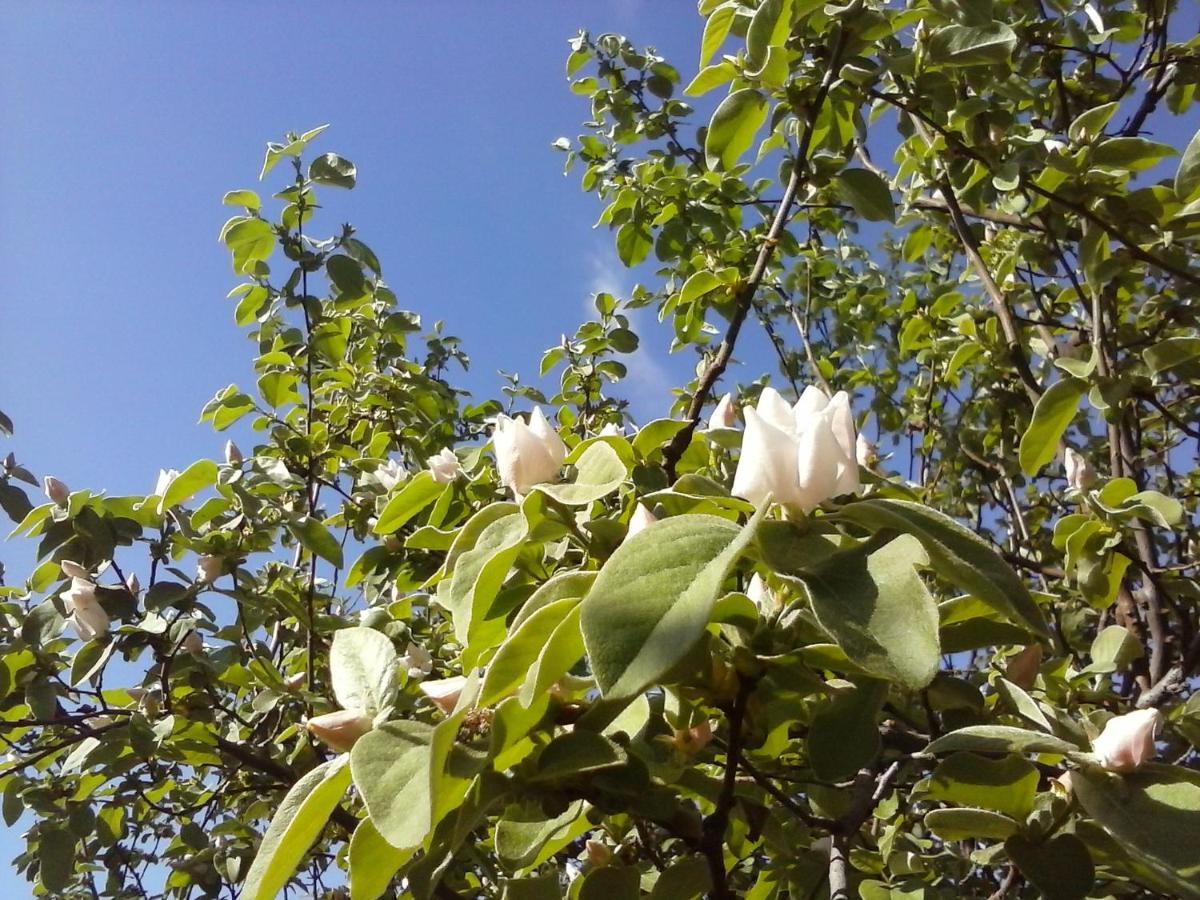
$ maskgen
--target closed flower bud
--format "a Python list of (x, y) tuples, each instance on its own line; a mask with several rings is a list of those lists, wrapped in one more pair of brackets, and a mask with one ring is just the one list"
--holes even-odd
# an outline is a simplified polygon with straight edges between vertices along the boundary
[(519, 497), (525, 495), (534, 485), (556, 481), (567, 454), (566, 446), (546, 418), (539, 407), (535, 407), (529, 418), (529, 423), (503, 415), (498, 416), (493, 433), (493, 442), (500, 481)]
[(673, 744), (676, 750), (688, 757), (695, 756), (711, 742), (713, 736), (710, 722), (706, 719), (688, 729), (674, 729)]
[(307, 684), (307, 676), (305, 672), (301, 671), (284, 678), (284, 685), (286, 690), (291, 693), (299, 692), (305, 688)]
[(373, 719), (361, 710), (340, 710), (313, 717), (306, 722), (305, 726), (309, 733), (336, 752), (348, 752), (360, 737), (373, 729)]
[(204, 652), (204, 645), (202, 637), (198, 631), (192, 630), (186, 635), (181, 644), (181, 649), (190, 654), (198, 656)]
[(657, 517), (643, 504), (639, 502), (636, 506), (635, 510), (630, 519), (626, 535), (627, 540), (651, 525), (658, 521)]
[(854, 493), (859, 487), (855, 429), (846, 392), (839, 392), (830, 400), (817, 388), (809, 386), (795, 405), (791, 406), (773, 389), (765, 388), (756, 407), (744, 409), (746, 428), (732, 492), (759, 506), (769, 494), (784, 507), (809, 512), (826, 500), (839, 495)]
[(139, 579), (135, 573), (130, 573), (125, 582), (126, 587), (130, 594), (137, 596), (140, 592), (141, 588)]
[(231, 466), (240, 466), (243, 462), (244, 458), (242, 453), (236, 444), (232, 440), (228, 440), (224, 448), (224, 454), (226, 463)]
[(1097, 479), (1097, 474), (1088, 460), (1072, 448), (1066, 447), (1064, 454), (1064, 468), (1069, 487), (1077, 491), (1085, 491), (1094, 485)]
[(223, 574), (224, 565), (224, 561), (222, 557), (214, 555), (205, 554), (200, 557), (198, 561), (197, 572), (197, 580), (206, 583), (212, 583)]
[(1007, 680), (1026, 690), (1030, 689), (1033, 685), (1037, 676), (1043, 657), (1043, 647), (1039, 644), (1031, 644), (1009, 659), (1005, 672)]
[(154, 495), (160, 497), (164, 496), (170, 485), (180, 474), (178, 470), (172, 469), (160, 469), (156, 482), (154, 491)]
[(708, 429), (731, 429), (736, 427), (737, 421), (737, 413), (731, 393), (726, 393), (718, 401), (708, 421)]
[(434, 482), (440, 484), (447, 484), (457, 479), (462, 472), (461, 464), (456, 454), (450, 448), (444, 448), (437, 454), (428, 458), (427, 463)]
[(421, 692), (445, 714), (450, 715), (454, 710), (466, 681), (465, 676), (455, 676), (450, 678), (421, 682), (420, 687)]
[(1156, 709), (1145, 709), (1113, 717), (1106, 722), (1100, 734), (1093, 743), (1093, 752), (1099, 759), (1102, 767), (1115, 772), (1131, 772), (1155, 756), (1155, 735), (1160, 721)]
[(405, 669), (410, 679), (421, 678), (431, 673), (433, 666), (433, 657), (427, 649), (420, 645), (411, 642), (407, 645), (405, 653), (399, 660), (401, 668)]
[(54, 503), (60, 506), (65, 506), (69, 500), (70, 490), (67, 485), (58, 479), (52, 476), (44, 476), (44, 491), (47, 497)]
[(86, 580), (90, 577), (88, 570), (78, 563), (68, 560), (61, 560), (59, 565), (64, 574), (74, 579)]
[(613, 853), (611, 849), (599, 841), (591, 840), (587, 840), (585, 846), (586, 856), (588, 864), (593, 868), (602, 868), (610, 864), (613, 857)]
[(776, 612), (781, 606), (779, 599), (774, 592), (767, 585), (761, 575), (755, 572), (747, 588), (746, 594), (755, 604), (763, 615), (770, 615)]

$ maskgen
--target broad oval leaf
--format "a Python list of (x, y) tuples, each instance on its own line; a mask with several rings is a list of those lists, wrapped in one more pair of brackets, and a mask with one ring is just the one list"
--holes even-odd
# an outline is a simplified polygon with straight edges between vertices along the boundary
[(1179, 201), (1187, 204), (1200, 189), (1200, 131), (1197, 131), (1188, 144), (1180, 161), (1174, 180), (1174, 188)]
[(753, 89), (746, 88), (731, 92), (716, 109), (711, 119), (705, 140), (706, 161), (710, 169), (730, 169), (751, 146), (757, 133), (767, 116), (767, 100), (761, 93)]
[(1077, 378), (1064, 378), (1047, 389), (1036, 403), (1030, 424), (1021, 438), (1019, 449), (1019, 459), (1022, 470), (1027, 476), (1032, 476), (1054, 458), (1060, 439), (1075, 416), (1081, 399), (1087, 388), (1087, 383)]
[(926, 752), (933, 754), (961, 750), (998, 753), (1021, 752), (1050, 753), (1063, 755), (1078, 751), (1078, 747), (1057, 737), (1010, 726), (994, 725), (980, 725), (962, 728), (939, 737), (928, 745)]
[(376, 900), (385, 893), (397, 871), (414, 855), (415, 848), (402, 850), (394, 847), (385, 840), (368, 817), (359, 823), (351, 839), (349, 850), (349, 880), (352, 900)]
[(301, 516), (288, 524), (288, 528), (303, 547), (310, 552), (320, 557), (340, 569), (344, 564), (342, 547), (329, 529), (318, 519), (308, 516)]
[(589, 446), (575, 464), (576, 476), (574, 482), (563, 484), (539, 484), (534, 488), (563, 503), (574, 506), (586, 505), (611, 493), (625, 481), (627, 470), (616, 451), (606, 441), (596, 441)]
[(330, 651), (330, 677), (335, 697), (344, 709), (359, 709), (374, 714), (392, 705), (398, 690), (397, 679), (398, 665), (397, 654), (391, 640), (381, 632), (369, 627), (350, 627), (335, 632)]
[(623, 543), (606, 563), (582, 605), (581, 622), (585, 646), (601, 692), (607, 698), (626, 698), (635, 696), (678, 663), (702, 635), (727, 574), (753, 536), (763, 513), (761, 509), (743, 529), (715, 516), (691, 515), (661, 520)]
[(1015, 820), (1003, 814), (984, 809), (968, 808), (948, 808), (934, 810), (926, 814), (924, 820), (925, 824), (932, 832), (945, 841), (955, 841), (973, 839), (995, 839), (1004, 840), (1018, 832), (1019, 826)]
[(401, 486), (400, 490), (390, 498), (379, 515), (373, 530), (376, 534), (385, 535), (395, 532), (439, 497), (448, 486), (437, 483), (428, 470), (423, 470), (415, 475)]
[(170, 508), (188, 500), (196, 494), (216, 483), (218, 475), (218, 465), (210, 460), (201, 460), (194, 463), (176, 476), (167, 486), (160, 501), (158, 511), (160, 515)]
[(1008, 25), (1000, 22), (993, 22), (983, 26), (949, 25), (935, 30), (930, 36), (928, 43), (928, 56), (930, 61), (938, 64), (957, 67), (996, 64), (1010, 61), (1018, 40), (1016, 35)]
[(895, 221), (895, 206), (890, 189), (884, 181), (875, 173), (863, 168), (848, 168), (837, 174), (834, 180), (838, 196), (864, 218), (870, 221)]

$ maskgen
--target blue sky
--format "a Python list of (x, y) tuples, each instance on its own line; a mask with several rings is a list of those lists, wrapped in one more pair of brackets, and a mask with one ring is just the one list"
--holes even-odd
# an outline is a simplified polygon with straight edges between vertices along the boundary
[[(588, 104), (569, 92), (564, 73), (568, 39), (579, 29), (623, 32), (639, 44), (652, 44), (678, 65), (686, 81), (694, 73), (701, 24), (692, 3), (590, 0), (586, 3), (322, 4), (209, 2), (202, 4), (40, 2), (7, 6), (0, 36), (0, 95), (6, 118), (0, 133), (0, 232), (5, 258), (0, 270), (0, 406), (16, 423), (16, 437), (3, 445), (39, 475), (54, 474), (72, 486), (120, 494), (152, 491), (157, 470), (219, 455), (225, 438), (196, 423), (202, 405), (228, 382), (248, 383), (253, 347), (233, 323), (228, 291), (237, 281), (216, 234), (230, 211), (219, 202), (226, 190), (254, 186), (266, 141), (325, 123), (332, 125), (314, 149), (337, 151), (357, 163), (360, 183), (353, 192), (324, 191), (321, 225), (330, 232), (349, 220), (378, 255), (401, 303), (463, 338), (474, 368), (466, 383), (482, 396), (496, 392), (499, 367), (533, 377), (542, 351), (580, 323), (591, 291), (627, 287), (633, 281), (616, 260), (609, 232), (591, 230), (602, 207), (578, 188), (578, 173), (564, 178), (554, 138), (578, 135)], [(642, 415), (664, 412), (671, 378), (646, 353), (630, 367)], [(11, 583), (29, 571), (30, 545), (0, 545)], [(19, 829), (0, 836), (0, 866), (20, 851)]]

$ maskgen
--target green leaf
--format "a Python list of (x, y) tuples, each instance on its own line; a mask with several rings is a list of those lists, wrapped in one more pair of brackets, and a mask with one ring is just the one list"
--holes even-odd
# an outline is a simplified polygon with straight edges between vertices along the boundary
[(616, 248), (620, 259), (626, 267), (635, 267), (645, 260), (653, 246), (653, 242), (650, 232), (641, 222), (629, 221), (622, 225), (618, 231), (616, 239)]
[(975, 596), (1010, 620), (1028, 628), (1038, 635), (1049, 636), (1049, 630), (1041, 613), (1024, 583), (991, 546), (977, 535), (946, 515), (912, 501), (881, 499), (857, 501), (846, 506), (836, 515), (858, 522), (875, 531), (886, 528), (910, 534), (921, 541), (938, 576)]
[(355, 743), (349, 755), (355, 785), (362, 796), (374, 826), (390, 845), (401, 850), (419, 847), (433, 826), (431, 769), (433, 728), (422, 722), (406, 720), (386, 723), (365, 735)]
[(560, 815), (549, 817), (542, 813), (540, 805), (532, 807), (518, 806), (510, 807), (496, 825), (495, 840), (496, 853), (502, 864), (511, 870), (522, 869), (533, 865), (545, 846), (560, 837), (574, 832), (572, 827), (585, 811), (583, 801), (574, 801)]
[(327, 821), (345, 793), (351, 775), (346, 756), (339, 756), (312, 769), (293, 785), (278, 808), (264, 836), (241, 891), (241, 896), (247, 900), (273, 900), (286, 884), (324, 828)]
[(824, 781), (835, 782), (850, 777), (873, 760), (879, 752), (880, 744), (877, 716), (887, 693), (887, 685), (879, 682), (872, 683), (839, 693), (831, 702), (820, 709), (813, 718), (806, 743), (809, 764), (818, 778)]
[(659, 876), (650, 895), (650, 900), (688, 900), (705, 896), (711, 887), (711, 877), (707, 862), (698, 856), (678, 858)]
[(680, 304), (689, 304), (717, 288), (725, 287), (725, 283), (711, 271), (703, 270), (692, 274), (683, 285), (680, 296)]
[(1135, 172), (1150, 169), (1163, 159), (1178, 152), (1174, 147), (1142, 138), (1132, 137), (1117, 137), (1105, 139), (1094, 148), (1092, 162), (1095, 166), (1116, 168)]
[(819, 623), (863, 670), (917, 690), (929, 684), (936, 673), (939, 660), (939, 621), (937, 605), (914, 567), (927, 565), (929, 559), (920, 542), (910, 535), (900, 535), (873, 553), (866, 547), (834, 554), (802, 576)]
[(1102, 133), (1104, 128), (1120, 106), (1119, 102), (1113, 102), (1090, 108), (1076, 117), (1069, 127), (1068, 134), (1072, 141), (1081, 142), (1089, 142), (1094, 140)]
[(1076, 415), (1080, 401), (1087, 388), (1087, 382), (1074, 378), (1064, 378), (1047, 389), (1036, 403), (1031, 421), (1021, 439), (1019, 449), (1019, 461), (1023, 472), (1028, 476), (1032, 476), (1055, 457), (1060, 439)]
[(1200, 338), (1192, 337), (1173, 337), (1159, 342), (1143, 351), (1143, 359), (1154, 374), (1158, 374), (1197, 359), (1200, 355)]
[(310, 165), (309, 172), (309, 179), (316, 183), (349, 189), (354, 187), (356, 180), (356, 168), (350, 161), (343, 158), (334, 153), (327, 153), (314, 159)]
[(1200, 191), (1200, 131), (1197, 131), (1188, 144), (1183, 154), (1174, 179), (1174, 187), (1176, 195), (1180, 202), (1187, 203)]
[(333, 255), (326, 260), (326, 271), (329, 279), (337, 288), (341, 299), (356, 299), (364, 296), (367, 292), (367, 284), (365, 274), (361, 265), (351, 257), (343, 255)]
[(1156, 875), (1171, 884), (1180, 897), (1200, 898), (1200, 774), (1178, 767), (1148, 763), (1137, 771), (1123, 776), (1090, 769), (1072, 772), (1072, 786), (1081, 807), (1135, 857), (1152, 868)]
[(558, 872), (554, 871), (543, 875), (518, 879), (501, 879), (502, 892), (500, 900), (560, 900), (562, 893), (560, 886)]
[(515, 692), (526, 678), (557, 627), (581, 601), (577, 598), (567, 598), (549, 604), (540, 608), (512, 630), (493, 658), (487, 669), (480, 695), (476, 702), (479, 707), (494, 706), (497, 702)]
[(930, 799), (967, 807), (977, 807), (1005, 814), (1022, 820), (1032, 811), (1039, 779), (1037, 768), (1021, 756), (1011, 755), (993, 759), (967, 752), (953, 753), (940, 763), (930, 778), (927, 795)]
[(869, 221), (895, 221), (895, 205), (889, 188), (882, 178), (870, 170), (859, 168), (848, 168), (837, 174), (834, 179), (837, 195), (860, 215)]
[(158, 514), (162, 515), (166, 510), (189, 499), (199, 492), (215, 484), (218, 476), (218, 465), (210, 460), (200, 460), (188, 467), (169, 483), (159, 503)]
[(288, 523), (288, 528), (304, 548), (330, 563), (336, 568), (341, 569), (344, 564), (342, 548), (332, 533), (320, 520), (309, 516), (302, 516)]
[(400, 850), (394, 847), (383, 838), (370, 819), (362, 819), (354, 832), (349, 846), (349, 879), (352, 900), (376, 900), (385, 893), (397, 871), (414, 855), (415, 848)]
[(406, 524), (409, 520), (431, 504), (443, 493), (447, 486), (437, 483), (428, 470), (422, 470), (403, 484), (398, 492), (392, 495), (380, 513), (373, 529), (374, 533), (384, 535), (393, 533)]
[(576, 604), (553, 631), (530, 668), (520, 691), (519, 700), (522, 706), (529, 707), (540, 697), (576, 663), (584, 656), (585, 648), (580, 623), (582, 606)]
[(704, 632), (726, 576), (754, 534), (765, 507), (743, 529), (721, 518), (705, 515), (683, 516), (658, 522), (624, 542), (608, 560), (582, 605), (581, 623), (585, 645), (598, 684), (605, 698), (629, 698), (638, 694), (680, 662)]
[(330, 651), (330, 676), (332, 689), (341, 707), (348, 710), (356, 709), (375, 714), (388, 708), (394, 703), (398, 689), (397, 679), (398, 667), (397, 654), (390, 638), (381, 632), (369, 627), (351, 627), (335, 631)]
[(76, 869), (75, 853), (77, 842), (75, 837), (65, 828), (50, 827), (41, 831), (38, 846), (38, 864), (39, 879), (43, 887), (53, 895), (57, 895), (68, 887), (74, 876)]
[(1066, 754), (1079, 750), (1076, 746), (1054, 736), (1009, 726), (995, 725), (979, 725), (965, 727), (941, 736), (929, 744), (925, 752), (934, 754), (962, 750), (993, 753), (1033, 752), (1038, 753)]
[(1099, 632), (1093, 641), (1089, 653), (1091, 663), (1082, 671), (1086, 673), (1100, 673), (1105, 674), (1122, 671), (1145, 653), (1140, 641), (1125, 627), (1118, 625), (1111, 625)]
[(752, 144), (759, 129), (767, 117), (768, 105), (766, 98), (756, 90), (745, 88), (733, 92), (726, 97), (716, 109), (711, 119), (705, 140), (705, 151), (707, 164), (710, 169), (733, 167)]
[(1005, 850), (1024, 876), (1038, 889), (1046, 900), (1082, 900), (1090, 893), (1095, 877), (1094, 865), (1087, 847), (1079, 837), (1070, 833), (1060, 833), (1044, 843), (1036, 844), (1021, 835), (1015, 835), (1006, 841)]
[(563, 504), (574, 506), (586, 505), (607, 495), (618, 488), (626, 480), (627, 470), (616, 451), (606, 441), (597, 441), (589, 446), (575, 463), (576, 475), (574, 482), (563, 484), (539, 484), (534, 487)]
[(553, 781), (569, 779), (581, 774), (592, 773), (625, 765), (628, 756), (620, 746), (597, 732), (579, 729), (556, 736), (543, 750), (537, 760), (537, 771), (529, 780), (534, 781)]
[(731, 81), (737, 75), (737, 71), (732, 64), (727, 61), (723, 61), (718, 64), (702, 68), (692, 81), (685, 87), (683, 93), (688, 96), (701, 96), (714, 88)]
[(726, 2), (714, 9), (707, 19), (702, 37), (699, 65), (704, 67), (725, 41), (732, 25), (737, 7), (735, 2)]
[(1019, 826), (1017, 822), (1008, 816), (987, 810), (971, 808), (949, 808), (934, 810), (926, 814), (924, 820), (925, 826), (944, 841), (954, 841), (974, 839), (994, 839), (1003, 840), (1018, 832)]
[(233, 206), (242, 206), (249, 210), (256, 211), (261, 207), (261, 202), (256, 192), (245, 189), (227, 192), (223, 198), (223, 204)]
[(268, 258), (275, 248), (276, 236), (270, 224), (259, 218), (241, 218), (228, 223), (220, 236), (233, 255), (233, 265), (236, 273), (241, 274), (252, 268), (254, 263)]
[[(438, 600), (452, 615), (456, 639), (470, 648), (500, 588), (528, 533), (528, 522), (519, 511), (502, 516), (486, 525), (472, 548), (461, 553), (455, 561), (450, 582), (439, 587)], [(503, 636), (503, 624), (501, 620), (498, 638)]]
[(763, 0), (754, 14), (747, 32), (746, 43), (747, 47), (746, 64), (747, 73), (753, 77), (759, 73), (766, 64), (769, 51), (775, 47), (781, 47), (789, 36), (791, 28), (791, 0)]
[(964, 66), (987, 65), (1010, 62), (1018, 41), (1017, 36), (1008, 25), (1000, 22), (993, 22), (983, 26), (949, 25), (935, 30), (930, 36), (928, 43), (928, 57), (931, 62), (948, 66)]

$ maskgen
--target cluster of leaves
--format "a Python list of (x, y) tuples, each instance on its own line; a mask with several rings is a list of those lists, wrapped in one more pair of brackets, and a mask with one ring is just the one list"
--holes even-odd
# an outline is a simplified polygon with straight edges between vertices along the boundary
[[(349, 227), (323, 241), (306, 234), (320, 189), (353, 187), (356, 169), (336, 153), (301, 162), (318, 129), (269, 146), (262, 176), (284, 161), (295, 169), (273, 218), (252, 190), (226, 195), (242, 211), (220, 231), (239, 277), (235, 318), (256, 340), (256, 393), (224, 388), (201, 415), (219, 431), (251, 416), (254, 452), (198, 462), (144, 498), (82, 492), (29, 509), (11, 459), (0, 487), (21, 534), (39, 539), (39, 565), (22, 586), (3, 588), (0, 734), (12, 752), (0, 772), (6, 820), (33, 813), (19, 869), (53, 896), (273, 896), (291, 883), (319, 894), (510, 897), (709, 897), (1200, 896), (1200, 631), (1196, 566), (1200, 272), (1190, 262), (1200, 223), (1200, 136), (1182, 151), (1146, 136), (1191, 109), (1200, 72), (1200, 39), (1173, 41), (1174, 4), (1000, 0), (825, 5), (804, 0), (701, 0), (706, 26), (690, 97), (729, 87), (704, 126), (693, 128), (676, 67), (616, 35), (577, 36), (566, 69), (592, 106), (586, 135), (556, 144), (600, 199), (620, 257), (630, 267), (657, 260), (654, 284), (594, 299), (598, 317), (545, 354), (542, 374), (563, 367), (554, 406), (566, 457), (560, 474), (511, 499), (485, 425), (500, 403), (471, 404), (445, 377), (463, 351), (435, 327), (419, 360), (408, 357), (418, 317), (397, 309), (376, 257)], [(758, 324), (782, 382), (848, 391), (880, 440), (861, 454), (863, 489), (800, 515), (730, 495), (742, 432), (699, 427), (710, 399)], [(699, 364), (669, 417), (634, 426), (625, 416), (619, 356), (639, 346), (627, 310), (650, 306)], [(1135, 709), (1159, 710), (1158, 762), (1116, 775), (1091, 746), (1107, 721)], [(64, 636), (63, 561), (86, 567), (114, 628), (87, 643)], [(340, 707), (368, 721), (348, 753), (330, 753), (303, 724)], [(191, 553), (219, 562), (219, 572), (191, 578), (178, 564)], [(425, 461), (448, 447), (457, 453), (453, 474)], [(1066, 485), (1054, 458), (1068, 448), (1077, 460)], [(513, 380), (509, 403), (545, 398)], [(746, 401), (774, 374), (756, 366)], [(631, 529), (638, 503), (660, 521)]]

